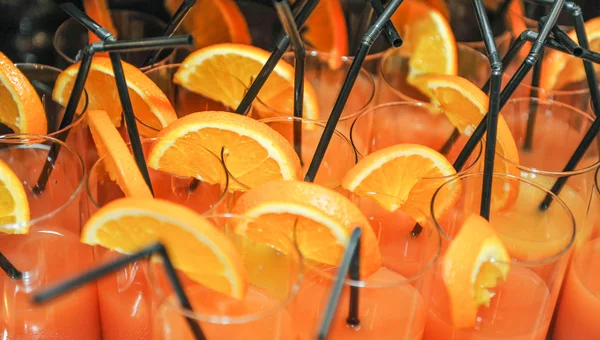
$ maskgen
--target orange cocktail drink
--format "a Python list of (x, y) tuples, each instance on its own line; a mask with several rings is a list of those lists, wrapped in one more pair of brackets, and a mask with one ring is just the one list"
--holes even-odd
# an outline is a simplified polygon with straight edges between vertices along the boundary
[[(458, 306), (452, 305), (443, 280), (442, 266), (438, 265), (435, 271), (433, 292), (426, 325), (424, 339), (517, 339), (540, 340), (545, 339), (569, 259), (570, 248), (575, 238), (575, 221), (565, 202), (553, 195), (553, 204), (545, 211), (538, 210), (539, 202), (550, 192), (539, 185), (510, 175), (495, 174), (493, 178), (495, 185), (492, 200), (492, 210), (489, 222), (506, 249), (508, 262), (496, 263), (492, 259), (480, 264), (479, 268), (503, 265), (511, 267), (505, 280), (500, 280), (493, 285), (488, 282), (472, 281), (474, 287), (495, 287), (489, 289), (488, 302), (478, 308), (475, 326), (467, 328), (459, 328), (454, 326), (452, 310), (460, 307), (460, 301)], [(441, 186), (433, 198), (432, 209), (435, 222), (441, 230), (443, 239), (446, 246), (460, 230), (466, 218), (472, 214), (478, 214), (481, 201), (481, 172), (461, 176)], [(436, 213), (437, 198), (456, 191), (456, 185), (460, 186), (461, 190), (455, 204), (446, 213)], [(497, 190), (504, 187), (503, 193)]]
[[(92, 248), (79, 242), (79, 235), (82, 224), (80, 209), (83, 188), (84, 168), (81, 158), (69, 147), (56, 139), (32, 135), (9, 135), (0, 138), (2, 168), (3, 196), (15, 191), (17, 183), (23, 187), (23, 197), (15, 196), (4, 205), (0, 237), (0, 252), (23, 273), (22, 279), (11, 279), (3, 273), (0, 282), (0, 289), (4, 298), (0, 314), (0, 332), (8, 339), (101, 339), (96, 286), (92, 285), (66, 295), (60, 299), (45, 305), (34, 305), (31, 301), (33, 292), (61, 281), (93, 266)], [(53, 145), (61, 148), (46, 188), (41, 192), (35, 192), (34, 188), (48, 155), (48, 151)], [(25, 205), (28, 210), (28, 218), (24, 220), (6, 215), (22, 210)], [(8, 180), (9, 173), (13, 173), (15, 183)]]
[(297, 328), (289, 312), (296, 302), (296, 294), (301, 281), (303, 269), (301, 257), (293, 241), (280, 231), (263, 225), (246, 234), (247, 226), (253, 224), (253, 219), (234, 215), (208, 216), (208, 220), (221, 230), (234, 246), (242, 260), (248, 280), (248, 290), (243, 298), (237, 299), (215, 291), (192, 281), (184, 273), (178, 272), (194, 311), (181, 309), (163, 273), (156, 265), (149, 265), (148, 275), (156, 301), (161, 302), (153, 312), (152, 339), (194, 339), (184, 317), (187, 316), (200, 325), (207, 339), (234, 339), (240, 337), (251, 340), (266, 340), (270, 339), (297, 340)]

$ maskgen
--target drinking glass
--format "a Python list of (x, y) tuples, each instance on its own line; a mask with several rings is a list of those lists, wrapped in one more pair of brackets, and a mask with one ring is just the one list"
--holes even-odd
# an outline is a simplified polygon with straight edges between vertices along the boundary
[[(536, 183), (506, 174), (493, 174), (493, 181), (503, 181), (507, 184), (504, 188), (519, 186), (517, 201), (503, 210), (491, 212), (489, 221), (505, 246), (511, 259), (507, 264), (510, 268), (506, 280), (490, 290), (491, 296), (489, 307), (481, 306), (478, 311), (476, 325), (470, 329), (457, 329), (452, 324), (449, 298), (442, 277), (442, 263), (436, 265), (432, 294), (423, 340), (468, 339), (524, 339), (541, 340), (545, 339), (569, 260), (570, 250), (575, 238), (575, 220), (567, 205), (559, 198), (553, 195), (554, 203), (546, 211), (539, 211), (537, 203), (551, 193)], [(447, 182), (438, 189), (432, 201), (431, 210), (434, 221), (441, 232), (444, 251), (457, 234), (468, 217), (479, 213), (481, 202), (483, 173), (470, 173), (458, 177)], [(448, 195), (455, 195), (458, 185), (461, 189), (454, 204), (441, 214), (439, 205), (447, 206)], [(490, 259), (490, 265), (501, 263), (498, 259)]]
[[(24, 187), (30, 210), (30, 221), (12, 225), (5, 219), (2, 228), (9, 230), (29, 226), (29, 233), (20, 235), (0, 233), (0, 252), (23, 273), (22, 279), (12, 279), (2, 273), (0, 284), (3, 301), (0, 311), (0, 331), (5, 339), (101, 339), (96, 286), (90, 285), (43, 305), (34, 305), (31, 301), (34, 293), (75, 275), (93, 266), (92, 248), (79, 242), (80, 229), (83, 222), (79, 211), (84, 177), (84, 166), (81, 159), (73, 149), (59, 140), (49, 137), (34, 135), (19, 134), (0, 136), (0, 159), (12, 170)], [(39, 194), (34, 188), (52, 146), (60, 146), (60, 152), (54, 163), (54, 168), (45, 189)]]
[[(376, 236), (382, 257), (382, 266), (374, 273), (359, 280), (346, 279), (332, 323), (328, 339), (376, 339), (380, 340), (395, 339), (421, 339), (425, 325), (428, 304), (430, 299), (433, 269), (440, 253), (441, 243), (440, 235), (430, 218), (421, 213), (419, 219), (424, 228), (422, 234), (417, 238), (411, 237), (411, 231), (416, 223), (415, 218), (399, 210), (390, 212), (379, 206), (369, 194), (363, 197), (350, 197), (368, 219)], [(339, 268), (320, 264), (305, 258), (306, 268), (305, 277), (299, 292), (294, 316), (300, 340), (314, 339), (328, 304), (328, 299)], [(350, 299), (349, 292), (351, 288), (358, 288), (358, 318), (360, 322), (357, 326), (349, 326), (346, 320), (348, 316)], [(388, 197), (388, 199), (398, 201), (398, 205), (403, 204), (397, 198)], [(413, 213), (419, 209), (412, 208)]]
[[(297, 329), (290, 312), (296, 302), (296, 295), (303, 275), (303, 265), (301, 256), (292, 240), (279, 230), (257, 224), (258, 222), (248, 217), (229, 215), (217, 215), (206, 217), (231, 241), (242, 260), (248, 277), (248, 292), (242, 300), (237, 300), (207, 288), (190, 280), (183, 272), (178, 272), (194, 311), (181, 308), (167, 282), (164, 272), (156, 266), (148, 265), (148, 278), (156, 301), (161, 302), (153, 311), (153, 339), (176, 339), (181, 340), (194, 339), (186, 322), (185, 316), (198, 323), (207, 339), (236, 339), (242, 337), (248, 340), (297, 340)], [(240, 226), (253, 224), (252, 236), (236, 232)]]
[[(598, 209), (587, 209), (589, 202), (593, 199), (595, 172), (600, 165), (598, 149), (600, 139), (596, 138), (584, 155), (582, 159), (574, 170), (565, 172), (564, 168), (595, 119), (585, 113), (573, 107), (559, 102), (532, 98), (518, 98), (509, 100), (501, 112), (516, 143), (519, 155), (519, 161), (510, 160), (497, 153), (500, 158), (519, 173), (522, 178), (526, 178), (549, 190), (559, 178), (563, 177), (569, 178), (559, 196), (571, 210), (577, 223), (577, 240), (576, 247), (589, 239), (597, 213)], [(530, 119), (534, 119), (535, 125), (529, 132), (527, 127)]]
[[(118, 339), (149, 339), (151, 332), (151, 291), (145, 276), (145, 265), (143, 260), (104, 277), (98, 281), (98, 296), (103, 334), (103, 339), (107, 340)], [(221, 167), (218, 171), (222, 183), (212, 184), (201, 180), (193, 191), (190, 187), (191, 179), (148, 168), (156, 199), (165, 200), (185, 206), (201, 214), (224, 213), (227, 209), (225, 200), (226, 186), (226, 178), (225, 168)], [(86, 188), (88, 199), (88, 207), (90, 215), (105, 205), (116, 199), (125, 197), (117, 183), (112, 180), (107, 172), (105, 158), (101, 158), (91, 169), (86, 182)], [(120, 254), (98, 246), (94, 248), (95, 260), (100, 263), (108, 262), (117, 259)], [(198, 153), (203, 153), (213, 158), (212, 164), (223, 165), (218, 158), (203, 147), (183, 144), (188, 152), (194, 150)], [(146, 157), (150, 149), (157, 139), (146, 139), (141, 142)]]
[[(412, 101), (429, 102), (429, 98), (414, 87), (408, 83), (409, 61), (410, 55), (408, 55), (401, 49), (388, 50), (382, 58), (379, 69), (379, 88), (378, 103), (381, 104), (397, 101)], [(457, 44), (458, 66), (458, 75), (467, 79), (482, 89), (491, 74), (488, 57), (475, 49), (463, 43)]]
[[(117, 31), (117, 39), (122, 40), (129, 40), (162, 36), (163, 32), (166, 27), (166, 23), (157, 17), (141, 12), (126, 10), (115, 10), (109, 10), (114, 26)], [(70, 18), (60, 25), (54, 36), (54, 47), (58, 55), (58, 63), (60, 68), (65, 68), (76, 62), (75, 58), (78, 52), (88, 44), (88, 37), (89, 31), (86, 29), (74, 19)], [(122, 52), (120, 53), (123, 60), (139, 68), (144, 71), (154, 66), (169, 64), (174, 60), (175, 54), (175, 49), (165, 49), (161, 53), (153, 65), (143, 65), (148, 54), (148, 51), (140, 51)]]
[[(329, 65), (329, 55), (323, 52), (309, 51), (306, 56), (305, 69), (305, 79), (315, 89), (320, 115), (317, 120), (325, 123), (330, 115), (352, 62), (349, 58), (343, 57), (340, 68), (332, 69)], [(370, 74), (366, 70), (361, 69), (344, 107), (336, 128), (343, 134), (348, 136), (350, 127), (355, 117), (370, 107), (373, 102), (375, 91), (375, 84)], [(294, 91), (292, 83), (288, 88), (281, 90), (281, 94), (275, 100), (262, 101), (260, 92), (254, 106), (254, 117), (258, 119), (272, 117), (293, 116), (293, 97)], [(284, 54), (283, 59), (293, 65), (294, 61), (294, 54), (289, 52)]]

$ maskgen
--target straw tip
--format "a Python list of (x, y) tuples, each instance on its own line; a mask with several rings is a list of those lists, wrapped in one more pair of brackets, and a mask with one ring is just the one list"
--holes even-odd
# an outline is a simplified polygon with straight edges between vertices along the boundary
[(37, 294), (33, 296), (32, 301), (33, 304), (41, 304), (45, 303), (48, 299), (41, 294)]
[(401, 38), (399, 37), (395, 39), (394, 38), (391, 42), (391, 44), (394, 48), (398, 48), (402, 46), (403, 44), (403, 42)]

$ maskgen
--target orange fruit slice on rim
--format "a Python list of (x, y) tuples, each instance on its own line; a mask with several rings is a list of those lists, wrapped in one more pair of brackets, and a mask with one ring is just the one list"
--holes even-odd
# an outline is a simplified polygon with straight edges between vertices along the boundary
[(126, 197), (152, 198), (152, 194), (149, 189), (131, 153), (116, 128), (112, 123), (106, 112), (99, 110), (90, 110), (88, 113), (88, 121), (91, 134), (97, 148), (99, 157), (104, 159), (105, 166), (110, 178), (118, 184)]
[(458, 233), (451, 243), (442, 260), (442, 276), (450, 298), (450, 306), (454, 327), (460, 329), (473, 328), (477, 322), (477, 313), (480, 306), (488, 306), (493, 295), (489, 289), (497, 286), (498, 282), (506, 280), (510, 266), (510, 257), (502, 242), (489, 222), (480, 216), (471, 214), (466, 220)]
[[(251, 38), (246, 21), (241, 11), (233, 0), (205, 0), (197, 2), (188, 14), (182, 23), (185, 30), (193, 36), (195, 48), (201, 48), (220, 43), (228, 43), (251, 44)], [(165, 0), (165, 7), (170, 11), (171, 15), (175, 13), (182, 3), (182, 0)]]
[[(153, 81), (141, 71), (129, 63), (122, 62), (124, 72), (135, 116), (141, 121), (147, 125), (160, 129), (177, 119), (175, 111), (167, 97)], [(94, 57), (91, 66), (85, 87), (89, 98), (88, 109), (106, 111), (114, 125), (120, 126), (122, 110), (110, 59), (106, 57)], [(52, 96), (54, 100), (64, 106), (68, 101), (76, 77), (79, 71), (80, 62), (72, 65), (62, 72), (57, 79)]]
[(35, 89), (26, 77), (14, 64), (7, 56), (0, 52), (0, 122), (9, 127), (16, 133), (25, 133), (45, 135), (47, 132), (47, 121), (44, 107)]
[(242, 261), (234, 246), (212, 223), (188, 208), (164, 200), (135, 198), (123, 198), (111, 202), (92, 215), (82, 230), (81, 241), (86, 244), (97, 245), (125, 254), (129, 254), (153, 243), (160, 242), (164, 245), (174, 266), (185, 273), (189, 278), (207, 287), (240, 300), (245, 296), (248, 284), (246, 271)]
[(30, 220), (30, 212), (27, 195), (24, 188), (23, 184), (19, 178), (6, 163), (0, 160), (0, 232), (11, 234), (27, 234), (29, 231), (29, 223), (24, 223)]
[[(489, 98), (481, 89), (466, 79), (458, 76), (438, 75), (424, 79), (424, 84), (439, 103), (440, 107), (455, 127), (463, 134), (470, 136), (487, 112), (489, 104)], [(505, 161), (507, 160), (519, 164), (519, 153), (513, 136), (504, 118), (500, 114), (498, 118), (496, 152), (494, 163), (494, 172), (505, 173), (520, 177), (520, 171), (515, 167)], [(493, 182), (492, 195), (492, 210), (501, 210), (514, 203), (518, 195), (519, 181), (511, 181), (495, 178)], [(500, 154), (504, 159), (498, 157)]]
[[(361, 160), (347, 173), (342, 182), (342, 186), (360, 196), (369, 195), (388, 211), (392, 212), (398, 209), (403, 210), (419, 221), (423, 218), (420, 212), (411, 210), (413, 206), (423, 212), (429, 212), (432, 198), (436, 190), (452, 176), (456, 175), (456, 171), (446, 157), (434, 150), (425, 146), (414, 144), (399, 144), (371, 153)], [(460, 183), (454, 182), (453, 186), (455, 190), (447, 191), (453, 195), (438, 198), (444, 203), (436, 204), (436, 216), (441, 216), (456, 200), (461, 190)], [(399, 206), (398, 200), (405, 203)]]
[(329, 62), (331, 69), (336, 69), (340, 67), (342, 62), (342, 57), (348, 55), (348, 35), (346, 23), (342, 7), (339, 0), (320, 0), (313, 12), (308, 18), (304, 26), (303, 37), (307, 44), (319, 51), (329, 53), (330, 58)]
[(210, 169), (217, 165), (203, 163), (205, 157), (193, 155), (189, 157), (182, 157), (182, 146), (179, 141), (192, 145), (198, 145), (207, 149), (216, 155), (221, 155), (221, 149), (224, 148), (224, 162), (229, 173), (235, 180), (230, 181), (229, 190), (246, 190), (267, 182), (277, 180), (297, 180), (301, 171), (300, 161), (291, 144), (281, 135), (265, 124), (245, 116), (227, 112), (211, 111), (194, 113), (181, 118), (161, 131), (157, 136), (158, 141), (153, 145), (149, 155), (149, 166), (164, 171), (181, 176), (190, 177), (206, 176), (205, 180), (211, 177)]
[(341, 260), (352, 231), (359, 225), (362, 229), (360, 259), (361, 276), (365, 277), (377, 271), (381, 265), (381, 256), (376, 236), (368, 220), (354, 204), (341, 194), (316, 184), (298, 181), (273, 181), (255, 188), (244, 194), (237, 202), (232, 211), (236, 214), (255, 218), (251, 223), (242, 222), (235, 227), (235, 232), (256, 239), (259, 243), (261, 237), (265, 237), (264, 233), (254, 232), (264, 226), (268, 226), (281, 230), (294, 240), (303, 256), (308, 259), (333, 266), (338, 266)]
[[(175, 83), (191, 91), (220, 102), (233, 109), (237, 108), (252, 81), (258, 74), (270, 56), (269, 52), (253, 46), (236, 44), (218, 44), (195, 51), (184, 60), (174, 77)], [(293, 97), (289, 91), (293, 91), (294, 77), (294, 67), (285, 61), (280, 61), (274, 69), (258, 95), (262, 102), (272, 108), (293, 108), (293, 103), (288, 101)], [(319, 110), (317, 96), (314, 89), (309, 83), (305, 81), (304, 102), (304, 110), (303, 114), (304, 118), (319, 119)]]

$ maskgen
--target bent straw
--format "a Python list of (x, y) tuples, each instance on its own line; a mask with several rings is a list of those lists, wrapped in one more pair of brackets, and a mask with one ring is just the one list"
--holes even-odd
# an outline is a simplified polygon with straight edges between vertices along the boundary
[[(250, 107), (271, 73), (289, 46), (290, 44), (290, 38), (285, 34), (281, 34), (277, 41), (276, 45), (267, 61), (252, 83), (242, 99), (235, 112), (239, 114), (246, 114)], [(295, 21), (298, 28), (301, 28), (315, 8), (319, 0), (308, 0), (302, 8), (297, 16)]]
[[(197, 0), (183, 0), (181, 5), (173, 15), (161, 35), (163, 37), (171, 37), (178, 28), (189, 12), (197, 2)], [(142, 66), (142, 67), (151, 65), (155, 63), (159, 55), (163, 49), (160, 49), (149, 52)]]
[(24, 277), (21, 271), (19, 271), (0, 251), (0, 267), (11, 279), (20, 280)]
[[(328, 301), (326, 310), (321, 321), (317, 337), (317, 339), (322, 340), (327, 339), (336, 310), (337, 310), (345, 278), (351, 267), (353, 272), (357, 272), (359, 265), (360, 238), (362, 233), (361, 227), (357, 227), (353, 231), (351, 235), (347, 246), (343, 256), (341, 264), (337, 273), (335, 281), (332, 287)], [(348, 324), (352, 326), (358, 324), (358, 287), (351, 287), (351, 300), (349, 305), (351, 309), (354, 308), (354, 310), (349, 311)], [(353, 296), (353, 292), (352, 288), (356, 288), (355, 295), (356, 299), (354, 305), (352, 300)]]
[(374, 42), (380, 34), (385, 24), (399, 7), (403, 0), (392, 0), (382, 14), (368, 30), (363, 37), (355, 58), (353, 60), (336, 101), (327, 122), (308, 170), (305, 176), (304, 180), (310, 182), (314, 181), (319, 168), (332, 137), (342, 112), (345, 105), (367, 55)]
[(154, 37), (131, 40), (109, 41), (96, 42), (92, 43), (92, 49), (96, 52), (126, 52), (146, 50), (155, 50), (159, 49), (180, 47), (185, 46), (189, 46), (193, 44), (193, 39), (191, 35), (187, 34), (185, 35), (181, 35), (166, 37)]
[[(162, 258), (165, 271), (182, 308), (194, 312), (191, 305), (166, 249), (161, 243), (155, 243), (132, 254), (115, 260), (92, 269), (74, 278), (62, 282), (54, 286), (36, 293), (31, 301), (35, 304), (43, 304), (59, 297), (86, 284), (97, 280), (122, 268), (132, 263), (157, 254)], [(187, 315), (185, 317), (189, 327), (196, 340), (206, 340), (199, 324)]]
[[(386, 22), (383, 32), (385, 35), (389, 43), (392, 47), (397, 48), (401, 46), (403, 42), (399, 34), (393, 24), (391, 20)], [(375, 13), (379, 16), (383, 13), (384, 9), (385, 9), (381, 1), (382, 0), (371, 0), (371, 5)]]
[[(305, 60), (306, 52), (301, 38), (297, 28), (294, 22), (293, 16), (287, 0), (275, 0), (275, 7), (285, 32), (291, 41), (295, 57), (294, 98), (294, 117), (302, 118), (303, 114), (304, 86)], [(298, 120), (294, 120), (293, 125), (293, 140), (295, 150), (301, 161), (302, 159), (302, 122)]]

